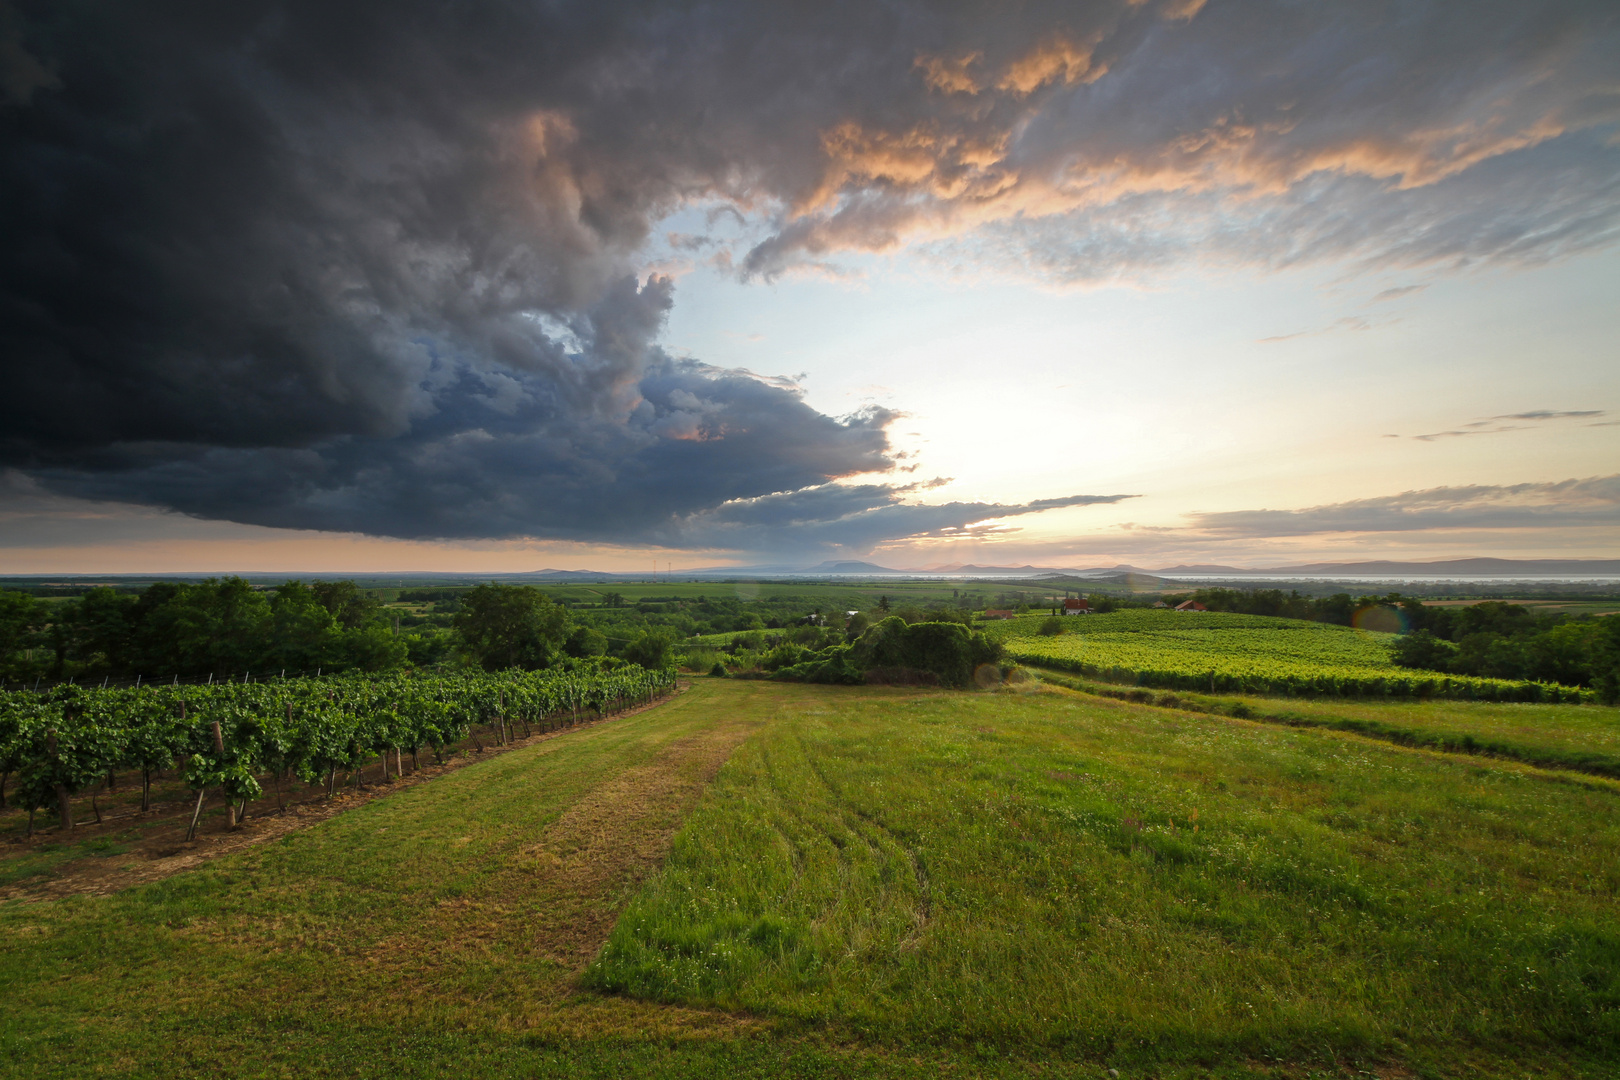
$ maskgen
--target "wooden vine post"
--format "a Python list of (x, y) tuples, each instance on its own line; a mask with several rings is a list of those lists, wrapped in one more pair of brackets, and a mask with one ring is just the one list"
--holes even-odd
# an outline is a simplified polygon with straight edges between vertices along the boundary
[(197, 796), (191, 821), (187, 831), (186, 838), (188, 842), (194, 838), (205, 795), (205, 789), (199, 788), (197, 792)]
[[(54, 787), (58, 802), (58, 813), (63, 830), (71, 833), (74, 826), (71, 813), (70, 794), (66, 786), (60, 782), (60, 771)], [(60, 756), (58, 750), (57, 732), (53, 729), (49, 729), (46, 734), (47, 753), (60, 770)]]
[[(225, 750), (220, 723), (216, 720), (211, 724), (217, 758), (223, 764)], [(228, 793), (222, 787), (222, 794), (225, 798), (227, 811), (227, 827), (233, 830), (237, 824), (237, 817), (236, 808)]]

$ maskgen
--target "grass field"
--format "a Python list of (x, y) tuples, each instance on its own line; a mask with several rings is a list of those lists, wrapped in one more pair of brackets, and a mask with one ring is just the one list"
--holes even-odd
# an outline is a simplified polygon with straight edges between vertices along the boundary
[(808, 581), (746, 581), (726, 582), (608, 583), (594, 584), (542, 585), (543, 590), (554, 599), (575, 603), (600, 604), (608, 594), (617, 594), (627, 602), (710, 599), (775, 600), (803, 603), (807, 609), (820, 605), (825, 611), (874, 609), (881, 597), (888, 597), (894, 607), (909, 603), (921, 604), (954, 599), (962, 592), (978, 598), (1017, 597), (1029, 603), (1045, 602), (1053, 593), (1052, 586), (985, 582), (883, 581), (824, 582)]
[(1388, 746), (1346, 734), (1195, 715), (1053, 691), (1019, 696), (701, 680), (676, 702), (469, 766), (199, 870), (114, 895), (0, 906), (0, 1074), (11, 1076), (1081, 1076), (1463, 1077), (1606, 1076), (1620, 1044), (1619, 785), (1607, 780)]
[(1578, 701), (1592, 696), (1590, 691), (1531, 682), (1446, 674), (1398, 667), (1390, 658), (1389, 647), (1397, 635), (1323, 623), (1227, 613), (1185, 613), (1132, 608), (1112, 613), (1064, 619), (1062, 634), (1042, 635), (1039, 630), (1045, 619), (1030, 615), (991, 626), (986, 632), (1002, 642), (1010, 658), (1092, 677), (1134, 682), (1142, 685), (1194, 691), (1438, 697), (1493, 700)]
[(1032, 667), (1026, 670), (1053, 684), (1113, 698), (1289, 725), (1322, 727), (1412, 746), (1506, 758), (1544, 767), (1588, 772), (1620, 779), (1620, 710), (1589, 705), (1401, 699), (1278, 698), (1273, 696), (1127, 690), (1111, 684), (1076, 678), (1065, 672)]
[[(1583, 599), (1506, 599), (1499, 602), (1524, 606), (1537, 615), (1566, 614), (1574, 616), (1583, 615), (1599, 616), (1620, 613), (1620, 600), (1612, 598), (1595, 600)], [(1445, 607), (1470, 606), (1491, 601), (1477, 599), (1473, 600), (1423, 600), (1424, 606)]]

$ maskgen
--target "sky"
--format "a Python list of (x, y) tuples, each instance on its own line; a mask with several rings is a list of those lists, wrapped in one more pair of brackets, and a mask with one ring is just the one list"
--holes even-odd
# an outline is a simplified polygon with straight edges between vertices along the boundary
[(893, 3), (265, 2), (121, 5), (53, 0), (0, 9), (0, 573), (662, 570), (868, 560), (885, 565), (1272, 566), (1325, 560), (1620, 557), (1620, 13), (1612, 3), (1190, 1)]

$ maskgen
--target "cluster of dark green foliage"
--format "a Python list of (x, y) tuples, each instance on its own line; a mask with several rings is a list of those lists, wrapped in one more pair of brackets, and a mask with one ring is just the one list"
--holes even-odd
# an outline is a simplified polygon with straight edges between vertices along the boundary
[(490, 670), (550, 668), (566, 659), (617, 656), (652, 670), (672, 667), (677, 631), (663, 625), (636, 626), (614, 641), (533, 586), (488, 584), (466, 589), (406, 590), (407, 601), (433, 604), (434, 612), (426, 617), (386, 610), (378, 599), (351, 581), (287, 582), (266, 591), (240, 578), (229, 577), (190, 584), (156, 583), (139, 592), (100, 587), (73, 598), (41, 600), (25, 592), (0, 589), (0, 679), (19, 682), (190, 678), (250, 674), (380, 671), (406, 666), (431, 666), (451, 661)]
[(444, 588), (421, 588), (400, 590), (397, 600), (407, 603), (424, 603), (458, 605), (461, 596), (469, 590), (465, 587), (446, 587)]
[(1606, 704), (1620, 703), (1620, 617), (1574, 617), (1563, 614), (1538, 615), (1524, 606), (1495, 601), (1456, 607), (1430, 607), (1408, 600), (1400, 606), (1408, 630), (1392, 647), (1392, 658), (1399, 665), (1458, 674), (1529, 680), (1595, 687)]
[(1323, 597), (1314, 597), (1302, 594), (1296, 590), (1264, 589), (1203, 588), (1188, 593), (1163, 596), (1163, 603), (1173, 606), (1189, 599), (1200, 603), (1210, 610), (1262, 616), (1279, 617), (1352, 626), (1359, 612), (1401, 603), (1399, 593), (1382, 598), (1367, 596), (1357, 598), (1343, 592)]
[(975, 670), (982, 665), (1000, 663), (1002, 647), (959, 621), (922, 621), (909, 623), (898, 615), (883, 619), (846, 644), (833, 644), (818, 651), (785, 642), (772, 651), (760, 665), (780, 679), (831, 684), (857, 684), (875, 681), (927, 681), (950, 687), (964, 687), (972, 683)]
[(1273, 589), (1244, 590), (1213, 588), (1165, 598), (1167, 604), (1193, 598), (1211, 610), (1300, 619), (1399, 632), (1401, 636), (1392, 647), (1392, 659), (1400, 666), (1459, 675), (1542, 682), (1596, 688), (1608, 703), (1620, 702), (1620, 619), (1603, 617), (1538, 614), (1523, 605), (1494, 601), (1446, 607), (1425, 605), (1421, 600), (1395, 592), (1380, 596), (1351, 597), (1347, 592), (1319, 598)]
[(731, 597), (665, 595), (645, 596), (631, 603), (618, 593), (605, 593), (596, 603), (571, 603), (570, 610), (575, 619), (599, 630), (615, 645), (621, 645), (645, 630), (660, 627), (673, 631), (677, 639), (714, 633), (791, 631), (805, 626), (844, 625), (848, 611), (867, 612), (856, 617), (868, 621), (894, 614), (909, 622), (953, 620), (969, 623), (975, 606), (983, 608), (985, 596), (961, 593), (957, 597), (900, 602), (881, 595), (875, 604), (853, 589), (848, 595), (796, 592), (783, 589), (751, 600)]
[(672, 668), (676, 634), (665, 627), (645, 627), (615, 644), (594, 626), (576, 620), (575, 613), (532, 586), (489, 583), (461, 592), (452, 624), (461, 654), (466, 660), (491, 672), (515, 667), (532, 670), (550, 667), (568, 658), (587, 659), (613, 654), (652, 671)]
[(187, 676), (246, 671), (380, 670), (400, 665), (408, 655), (408, 646), (395, 636), (378, 603), (348, 581), (288, 582), (266, 592), (239, 578), (226, 578), (190, 584), (157, 583), (136, 594), (95, 587), (76, 599), (41, 601), (23, 592), (0, 591), (0, 674), (11, 679), (82, 677)]
[(569, 663), (547, 671), (463, 672), (447, 676), (397, 673), (181, 686), (152, 685), (108, 690), (60, 685), (44, 692), (0, 692), (0, 807), (5, 807), (5, 780), (15, 771), (20, 781), (13, 798), (31, 813), (55, 800), (60, 822), (71, 830), (70, 798), (120, 770), (141, 771), (144, 810), (152, 772), (178, 767), (192, 790), (220, 789), (232, 804), (262, 796), (260, 777), (294, 774), (311, 783), (324, 775), (330, 794), (339, 769), (353, 773), (371, 758), (432, 748), (437, 758), (444, 747), (465, 737), (473, 725), (500, 723), (496, 738), (505, 740), (510, 721), (553, 727), (564, 712), (572, 724), (583, 710), (604, 713), (650, 700), (673, 685), (673, 672), (645, 670), (617, 660)]

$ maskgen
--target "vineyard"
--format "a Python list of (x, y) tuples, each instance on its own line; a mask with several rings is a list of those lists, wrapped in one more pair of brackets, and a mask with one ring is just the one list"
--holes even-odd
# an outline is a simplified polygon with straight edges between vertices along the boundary
[(121, 772), (140, 774), (144, 810), (154, 775), (173, 770), (196, 795), (192, 830), (209, 791), (224, 799), (230, 822), (271, 783), (279, 799), (283, 779), (324, 784), (328, 795), (374, 760), (401, 776), (406, 754), (414, 765), (424, 749), (441, 759), (444, 749), (487, 730), (493, 742), (508, 742), (517, 728), (546, 731), (646, 703), (674, 687), (674, 673), (626, 666), (605, 672), (515, 671), (444, 676), (352, 675), (226, 684), (105, 689), (60, 686), (39, 694), (21, 690), (0, 695), (0, 804), (28, 810), (31, 833), (35, 811), (50, 805), (63, 825), (72, 826), (71, 799), (80, 792), (93, 792)]
[(988, 631), (1002, 642), (1010, 658), (1110, 681), (1181, 690), (1349, 696), (1427, 697), (1501, 701), (1580, 702), (1594, 698), (1590, 691), (1555, 684), (1452, 675), (1398, 667), (1390, 660), (1389, 645), (1395, 635), (1313, 622), (1223, 613), (1182, 613), (1135, 609), (1108, 614), (1065, 618), (1062, 635), (1041, 635), (1042, 617), (1013, 619)]

